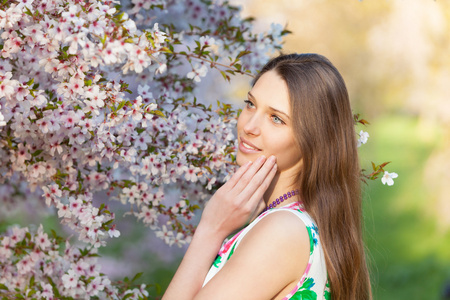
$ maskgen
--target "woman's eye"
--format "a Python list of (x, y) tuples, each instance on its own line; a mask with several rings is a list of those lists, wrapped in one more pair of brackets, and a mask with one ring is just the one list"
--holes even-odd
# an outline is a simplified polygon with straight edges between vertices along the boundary
[(251, 108), (254, 107), (253, 103), (249, 100), (244, 100), (245, 103), (247, 108)]
[(283, 120), (277, 116), (276, 115), (272, 115), (272, 119), (274, 123), (279, 124), (285, 124)]

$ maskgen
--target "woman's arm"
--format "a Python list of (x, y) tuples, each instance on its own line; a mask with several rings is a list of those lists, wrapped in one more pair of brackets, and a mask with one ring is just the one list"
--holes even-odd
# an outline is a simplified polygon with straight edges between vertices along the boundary
[(230, 233), (246, 224), (256, 213), (262, 210), (264, 204), (261, 200), (264, 193), (269, 186), (276, 172), (275, 156), (266, 160), (263, 156), (259, 158), (253, 163), (249, 162), (240, 168), (227, 183), (222, 186), (213, 196), (206, 206), (199, 224), (188, 249), (176, 273), (163, 297), (164, 300), (194, 299), (200, 290), (207, 273), (223, 241)]

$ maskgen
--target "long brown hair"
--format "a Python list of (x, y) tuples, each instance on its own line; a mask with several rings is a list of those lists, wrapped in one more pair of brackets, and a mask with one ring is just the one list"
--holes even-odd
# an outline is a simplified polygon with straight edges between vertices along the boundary
[(324, 252), (330, 284), (331, 296), (333, 300), (372, 299), (369, 275), (366, 262), (362, 237), (362, 221), (360, 169), (358, 158), (356, 137), (353, 118), (347, 90), (343, 78), (329, 60), (318, 54), (291, 54), (280, 56), (269, 61), (255, 78), (254, 83), (267, 71), (274, 70), (283, 78), (288, 87), (292, 113), (295, 137), (302, 155), (302, 168), (297, 178), (301, 198), (305, 208), (317, 223), (320, 238)]

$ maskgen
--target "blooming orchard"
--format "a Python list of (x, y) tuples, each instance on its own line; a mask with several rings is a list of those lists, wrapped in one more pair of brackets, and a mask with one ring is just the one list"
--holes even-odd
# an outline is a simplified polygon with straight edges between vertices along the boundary
[[(43, 199), (46, 205), (54, 208), (61, 222), (76, 232), (78, 240), (86, 247), (76, 248), (55, 234), (49, 237), (41, 225), (37, 229), (13, 227), (0, 238), (0, 294), (9, 297), (25, 297), (51, 299), (66, 297), (77, 299), (96, 297), (105, 298), (147, 298), (146, 286), (135, 286), (132, 279), (113, 284), (96, 265), (97, 248), (105, 245), (108, 237), (119, 237), (120, 233), (114, 222), (115, 216), (108, 204), (94, 205), (93, 201), (100, 191), (130, 207), (131, 214), (155, 231), (168, 245), (188, 243), (194, 229), (189, 221), (211, 193), (233, 173), (234, 130), (237, 113), (228, 105), (219, 102), (215, 108), (196, 98), (197, 85), (209, 72), (220, 72), (227, 81), (233, 74), (254, 74), (281, 45), (281, 38), (288, 32), (279, 25), (273, 25), (267, 33), (253, 33), (251, 19), (240, 19), (238, 8), (223, 1), (191, 0), (142, 0), (120, 1), (76, 0), (22, 0), (0, 2), (0, 198), (3, 214), (25, 198), (29, 201)], [(365, 134), (361, 142), (368, 141)]]
[[(107, 237), (118, 237), (120, 233), (114, 223), (114, 214), (106, 204), (95, 206), (93, 200), (98, 192), (107, 191), (108, 195), (128, 206), (133, 215), (151, 228), (169, 244), (181, 245), (188, 242), (194, 228), (188, 221), (214, 188), (234, 172), (230, 163), (234, 147), (235, 111), (228, 105), (219, 103), (217, 107), (207, 106), (195, 98), (196, 85), (211, 71), (220, 72), (227, 80), (234, 74), (255, 72), (281, 45), (281, 36), (287, 33), (281, 26), (273, 26), (269, 33), (253, 34), (251, 21), (239, 18), (239, 9), (221, 1), (188, 0), (160, 1), (132, 1), (121, 6), (119, 1), (37, 0), (3, 1), (0, 5), (1, 55), (0, 64), (0, 163), (2, 200), (6, 208), (11, 207), (22, 197), (42, 196), (47, 206), (54, 207), (62, 223), (74, 230), (87, 248), (77, 250), (66, 242), (64, 246), (56, 235), (50, 238), (42, 229), (13, 228), (1, 238), (0, 257), (0, 291), (9, 296), (18, 295), (49, 299), (63, 297), (88, 298), (93, 296), (119, 298), (128, 295), (133, 298), (146, 297), (145, 287), (135, 288), (126, 284), (114, 284), (96, 268), (96, 248), (105, 245)], [(176, 199), (166, 199), (167, 191), (176, 188), (179, 192)]]

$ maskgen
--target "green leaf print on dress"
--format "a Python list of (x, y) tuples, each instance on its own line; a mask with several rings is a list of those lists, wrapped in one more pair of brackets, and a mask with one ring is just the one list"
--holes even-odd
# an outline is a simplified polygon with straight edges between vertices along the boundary
[(317, 293), (310, 289), (315, 285), (314, 279), (312, 278), (306, 278), (302, 285), (299, 289), (290, 299), (291, 300), (317, 300)]
[(329, 278), (326, 283), (326, 285), (324, 293), (324, 299), (327, 300), (331, 300), (331, 296), (330, 289)]
[(309, 237), (310, 245), (310, 255), (312, 255), (314, 248), (314, 241), (313, 234), (311, 230), (311, 227), (307, 226), (306, 227)]
[(221, 258), (223, 258), (219, 255), (218, 254), (215, 260), (214, 259), (213, 265), (214, 267), (219, 268), (219, 264), (221, 263)]
[(324, 299), (327, 300), (331, 300), (331, 295), (329, 291), (324, 291)]
[(227, 259), (228, 261), (234, 252), (236, 245), (236, 243), (234, 243), (232, 248)]

